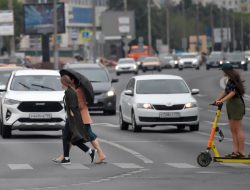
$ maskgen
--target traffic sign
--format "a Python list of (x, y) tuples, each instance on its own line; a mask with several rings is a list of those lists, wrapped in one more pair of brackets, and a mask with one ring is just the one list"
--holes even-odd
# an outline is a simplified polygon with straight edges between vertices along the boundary
[(92, 30), (88, 29), (83, 29), (85, 30), (81, 30), (81, 41), (84, 43), (88, 43), (91, 39), (93, 35), (93, 34)]

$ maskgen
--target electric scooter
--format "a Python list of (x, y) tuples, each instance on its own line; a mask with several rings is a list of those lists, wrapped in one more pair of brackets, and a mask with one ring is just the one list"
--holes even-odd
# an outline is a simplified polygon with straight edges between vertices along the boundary
[[(220, 117), (223, 104), (217, 105), (214, 103), (210, 105), (217, 106), (218, 108), (216, 112), (216, 115), (214, 119), (210, 135), (207, 145), (207, 147), (206, 151), (200, 153), (197, 157), (197, 163), (202, 167), (207, 167), (213, 160), (213, 162), (228, 163), (250, 163), (250, 157), (237, 158), (226, 156), (220, 156), (219, 152), (215, 145), (214, 138), (216, 133), (220, 134), (219, 135), (219, 142), (222, 142), (224, 138), (223, 132), (222, 131), (218, 126), (218, 121)], [(213, 152), (213, 156), (212, 158), (211, 151)]]

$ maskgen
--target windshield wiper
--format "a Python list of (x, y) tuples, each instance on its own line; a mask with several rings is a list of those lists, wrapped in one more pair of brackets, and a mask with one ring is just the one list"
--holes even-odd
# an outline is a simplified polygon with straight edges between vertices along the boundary
[(42, 85), (36, 84), (32, 84), (30, 85), (42, 88), (47, 89), (54, 91), (56, 90), (54, 89), (53, 88)]
[(28, 89), (32, 89), (30, 87), (20, 82), (17, 83)]

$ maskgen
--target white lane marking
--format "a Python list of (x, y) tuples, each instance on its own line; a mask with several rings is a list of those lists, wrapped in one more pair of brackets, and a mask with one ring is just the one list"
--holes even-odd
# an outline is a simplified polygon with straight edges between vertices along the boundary
[(221, 172), (207, 171), (200, 171), (195, 173), (202, 174), (225, 174), (225, 172)]
[(137, 158), (141, 160), (145, 163), (154, 163), (153, 161), (147, 158), (141, 154), (131, 149), (125, 147), (116, 143), (102, 139), (99, 139), (100, 141), (115, 147), (127, 152), (131, 154)]
[(89, 169), (89, 168), (79, 163), (73, 163), (69, 165), (62, 165), (64, 168), (72, 170), (81, 169)]
[(32, 170), (33, 168), (28, 164), (8, 164), (8, 167), (12, 170)]
[[(220, 126), (227, 126), (229, 124), (227, 123), (217, 123), (219, 127)], [(202, 122), (207, 123), (211, 125), (214, 123), (210, 121), (204, 121)]]
[(112, 163), (115, 165), (121, 168), (126, 169), (139, 169), (143, 168), (143, 167), (133, 163)]
[(186, 169), (199, 168), (199, 167), (189, 164), (185, 163), (164, 163), (167, 165), (177, 168)]

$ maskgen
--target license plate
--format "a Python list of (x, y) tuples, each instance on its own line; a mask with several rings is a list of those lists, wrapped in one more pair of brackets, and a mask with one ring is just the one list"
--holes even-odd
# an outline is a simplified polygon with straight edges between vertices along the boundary
[(43, 114), (45, 113), (32, 113), (28, 116), (32, 119), (50, 119), (52, 116), (52, 114), (47, 113)]
[(180, 114), (177, 112), (160, 112), (159, 115), (160, 118), (175, 118), (180, 117)]

